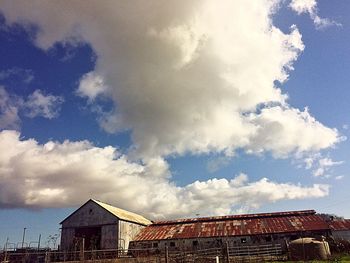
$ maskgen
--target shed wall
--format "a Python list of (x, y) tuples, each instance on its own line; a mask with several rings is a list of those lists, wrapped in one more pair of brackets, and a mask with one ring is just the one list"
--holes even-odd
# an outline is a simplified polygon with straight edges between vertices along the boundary
[(95, 203), (93, 202), (87, 202), (84, 206), (77, 210), (68, 218), (62, 222), (62, 228), (69, 227), (79, 227), (95, 225), (114, 224), (118, 222), (118, 218), (107, 211)]
[(75, 232), (74, 228), (62, 228), (61, 235), (60, 249), (64, 251), (73, 250), (73, 243)]
[(314, 237), (320, 237), (329, 233), (326, 231), (308, 231), (304, 232), (282, 233), (259, 235), (233, 236), (234, 237), (211, 237), (197, 238), (175, 239), (152, 240), (144, 241), (133, 241), (130, 248), (157, 249), (163, 251), (167, 246), (170, 251), (181, 251), (201, 249), (218, 248), (226, 246), (226, 242), (230, 247), (243, 246), (257, 245), (272, 244), (280, 244), (283, 252), (287, 252), (287, 243), (295, 239), (299, 238), (303, 236)]
[(332, 232), (332, 236), (337, 240), (337, 239), (342, 240), (346, 240), (350, 242), (350, 230), (346, 230), (336, 231), (333, 230)]
[(114, 225), (108, 225), (102, 226), (101, 231), (101, 249), (112, 249), (117, 248), (118, 240), (118, 224)]
[(127, 249), (129, 246), (129, 242), (133, 240), (136, 236), (145, 226), (140, 225), (133, 223), (120, 220), (119, 221), (119, 238), (120, 236), (118, 247), (120, 248)]
[[(75, 239), (77, 231), (83, 228), (87, 228), (100, 227), (100, 241), (97, 247), (101, 249), (115, 248), (117, 247), (118, 231), (118, 218), (107, 211), (95, 203), (93, 202), (88, 202), (83, 206), (72, 214), (65, 220), (62, 223), (61, 242), (60, 246), (62, 250), (71, 250), (78, 249), (76, 244), (77, 240)], [(87, 240), (86, 244), (90, 243)]]

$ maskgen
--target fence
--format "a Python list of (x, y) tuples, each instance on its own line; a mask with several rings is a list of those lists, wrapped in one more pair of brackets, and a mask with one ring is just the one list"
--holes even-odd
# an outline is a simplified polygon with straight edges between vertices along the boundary
[(277, 244), (267, 244), (269, 245), (247, 246), (225, 246), (221, 247), (197, 250), (175, 251), (170, 251), (166, 248), (165, 250), (153, 249), (134, 249), (126, 250), (118, 249), (102, 250), (80, 251), (65, 252), (61, 251), (5, 251), (0, 254), (0, 262), (27, 263), (25, 262), (36, 263), (63, 262), (111, 262), (110, 259), (114, 262), (132, 262), (167, 263), (188, 263), (193, 262), (202, 263), (220, 262), (224, 263), (243, 262), (258, 262), (285, 259), (285, 257), (282, 253), (281, 245)]

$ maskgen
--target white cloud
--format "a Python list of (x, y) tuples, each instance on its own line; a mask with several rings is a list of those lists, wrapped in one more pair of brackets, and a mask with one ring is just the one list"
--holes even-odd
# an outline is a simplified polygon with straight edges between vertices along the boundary
[[(316, 177), (319, 177), (328, 178), (332, 177), (331, 173), (333, 172), (332, 167), (340, 165), (344, 163), (344, 161), (333, 161), (329, 156), (329, 154), (326, 158), (323, 154), (319, 153), (314, 153), (316, 154), (307, 155), (307, 157), (303, 156), (298, 156), (296, 160), (296, 164), (297, 163), (299, 168), (303, 167), (307, 170), (312, 170), (312, 175)], [(336, 176), (335, 179), (339, 180), (339, 176)]]
[(261, 152), (265, 150), (270, 150), (276, 157), (285, 157), (292, 152), (293, 152), (297, 155), (310, 151), (316, 151), (330, 147), (342, 139), (337, 137), (337, 130), (326, 127), (309, 114), (308, 109), (301, 111), (297, 109), (275, 106), (277, 107), (265, 108), (258, 114), (251, 114), (250, 118), (251, 122), (255, 123), (259, 130), (253, 138), (253, 142), (249, 149), (254, 152)]
[(225, 156), (219, 156), (221, 157), (217, 157), (210, 159), (207, 163), (207, 170), (211, 173), (213, 173), (228, 165), (230, 162), (230, 158), (229, 158)]
[(107, 88), (105, 87), (104, 80), (101, 76), (98, 75), (94, 72), (89, 72), (82, 77), (80, 81), (78, 90), (77, 91), (78, 95), (83, 97), (87, 97), (91, 103), (99, 94), (105, 93), (104, 92)]
[(328, 196), (329, 186), (316, 184), (309, 187), (287, 183), (277, 183), (264, 178), (254, 182), (249, 181), (247, 175), (241, 174), (230, 180), (226, 179), (213, 179), (206, 181), (198, 181), (182, 187), (177, 186), (169, 180), (169, 171), (166, 163), (160, 159), (151, 161), (144, 165), (130, 162), (126, 156), (121, 154), (114, 148), (110, 146), (102, 148), (96, 147), (87, 141), (72, 142), (66, 141), (62, 143), (50, 141), (44, 144), (39, 144), (33, 139), (21, 140), (18, 132), (7, 130), (0, 132), (0, 207), (22, 207), (29, 208), (52, 207), (69, 207), (79, 205), (91, 197), (97, 198), (140, 213), (153, 218), (193, 216), (198, 212), (202, 215), (217, 214), (226, 214), (241, 209), (254, 209), (266, 203), (284, 200), (312, 198)]
[(343, 164), (343, 161), (333, 161), (332, 159), (328, 158), (322, 158), (318, 160), (318, 163), (315, 170), (313, 171), (313, 175), (317, 177), (322, 176), (324, 176), (327, 171), (329, 171), (330, 168), (337, 165)]
[(19, 110), (19, 109), (23, 103), (23, 102), (19, 97), (12, 95), (8, 94), (4, 87), (0, 85), (0, 130), (5, 129), (18, 129), (20, 125), (20, 119), (18, 114)]
[[(322, 158), (322, 155), (319, 153), (315, 153), (317, 154), (310, 155), (305, 158), (302, 158), (302, 162), (304, 163), (305, 167), (305, 169), (309, 170), (310, 169), (313, 167), (314, 167), (315, 162), (318, 162), (316, 161)], [(302, 166), (303, 165), (300, 165), (300, 169)]]
[(316, 0), (292, 0), (290, 4), (290, 7), (299, 14), (306, 13), (313, 13), (317, 7), (317, 3)]
[(39, 116), (50, 119), (57, 117), (59, 112), (61, 103), (63, 102), (63, 98), (59, 96), (47, 95), (42, 94), (41, 90), (36, 90), (26, 98), (26, 99), (20, 96), (12, 94), (9, 94), (3, 86), (0, 86), (0, 130), (7, 129), (19, 129), (21, 121), (20, 116), (21, 112), (24, 112), (25, 115), (32, 118)]
[(24, 105), (26, 112), (26, 116), (33, 118), (39, 116), (41, 116), (45, 118), (52, 119), (58, 117), (61, 105), (64, 101), (63, 97), (59, 96), (55, 96), (50, 94), (47, 95), (43, 94), (40, 90), (36, 90), (30, 95), (29, 95)]
[(24, 69), (16, 67), (15, 67), (13, 68), (12, 68), (0, 71), (0, 80), (6, 80), (4, 79), (14, 78), (22, 80), (23, 82), (27, 84), (31, 83), (34, 79), (34, 74), (32, 70), (28, 69)]
[[(214, 1), (146, 1), (141, 4), (131, 1), (125, 2), (91, 1), (53, 1), (45, 2), (34, 0), (29, 2), (4, 0), (0, 8), (8, 23), (35, 23), (40, 28), (34, 40), (40, 48), (48, 49), (57, 42), (84, 41), (91, 45), (96, 54), (96, 65), (93, 71), (82, 77), (78, 90), (79, 94), (88, 98), (90, 102), (100, 94), (112, 99), (116, 108), (108, 113), (103, 113), (99, 119), (101, 126), (109, 132), (131, 130), (133, 143), (133, 153), (145, 160), (161, 156), (218, 152), (231, 156), (237, 148), (242, 148), (254, 153), (270, 151), (276, 156), (285, 156), (298, 152), (318, 151), (332, 146), (340, 140), (337, 130), (328, 128), (315, 120), (308, 112), (295, 109), (287, 104), (287, 96), (273, 83), (286, 81), (295, 61), (304, 48), (300, 32), (293, 24), (289, 33), (284, 33), (273, 25), (272, 15), (277, 12), (280, 1), (268, 1), (224, 0), (219, 5)], [(270, 104), (282, 106), (270, 108)]]
[[(127, 2), (117, 1), (31, 1), (3, 0), (0, 8), (8, 24), (19, 23), (25, 26), (33, 22), (39, 29), (33, 40), (39, 48), (48, 49), (58, 42), (83, 41), (90, 44), (96, 55), (96, 68), (81, 78), (77, 93), (92, 102), (101, 94), (114, 102), (115, 108), (110, 112), (101, 114), (99, 122), (108, 132), (131, 131), (133, 143), (129, 157), (120, 154), (112, 147), (101, 148), (95, 147), (88, 142), (50, 142), (41, 146), (35, 140), (19, 141), (17, 132), (2, 132), (3, 145), (16, 145), (11, 152), (0, 156), (0, 189), (0, 199), (3, 206), (43, 207), (77, 205), (92, 196), (153, 217), (168, 217), (189, 216), (196, 214), (223, 214), (237, 209), (257, 207), (267, 202), (325, 196), (329, 190), (327, 185), (315, 185), (308, 187), (287, 183), (272, 182), (265, 178), (252, 183), (244, 173), (233, 179), (213, 179), (203, 182), (198, 181), (183, 187), (176, 186), (171, 180), (168, 165), (163, 158), (169, 155), (219, 153), (231, 157), (237, 149), (243, 149), (251, 153), (258, 154), (268, 151), (278, 158), (315, 152), (334, 146), (341, 138), (337, 130), (326, 127), (309, 114), (308, 110), (300, 111), (287, 104), (288, 97), (275, 83), (284, 83), (287, 79), (295, 61), (304, 48), (301, 34), (293, 24), (288, 34), (273, 25), (272, 15), (277, 12), (280, 1), (261, 0), (257, 1), (235, 0), (224, 0), (219, 2), (196, 0)], [(140, 163), (130, 163), (130, 156), (135, 157)]]
[(300, 15), (300, 14), (304, 13), (308, 13), (313, 21), (316, 27), (316, 28), (320, 29), (334, 25), (340, 26), (342, 25), (338, 23), (327, 18), (323, 18), (319, 17), (317, 8), (317, 4), (316, 0), (292, 0), (290, 3), (290, 7)]

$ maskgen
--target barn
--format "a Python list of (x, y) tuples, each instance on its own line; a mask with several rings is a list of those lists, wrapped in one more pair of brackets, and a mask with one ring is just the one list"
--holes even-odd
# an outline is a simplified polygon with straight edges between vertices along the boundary
[(252, 214), (197, 218), (155, 222), (142, 230), (130, 244), (130, 248), (154, 249), (163, 250), (167, 247), (171, 251), (184, 251), (196, 250), (219, 247), (226, 245), (231, 247), (270, 244), (274, 245), (278, 244), (284, 252), (287, 250), (287, 243), (292, 240), (302, 237), (312, 237), (319, 238), (330, 235), (330, 230), (327, 222), (313, 210), (306, 210), (302, 211), (298, 211), (271, 213)]
[(260, 246), (279, 247), (283, 253), (287, 251), (287, 244), (291, 241), (299, 238), (308, 237), (315, 238), (320, 240), (324, 237), (334, 237), (334, 239), (350, 240), (350, 219), (328, 219), (312, 210), (251, 214), (193, 218), (163, 221), (153, 222), (140, 215), (118, 208), (94, 199), (92, 198), (61, 222), (62, 228), (60, 249), (64, 251), (81, 250), (81, 241), (84, 240), (84, 246), (85, 250), (114, 249), (140, 249), (147, 251), (163, 251), (167, 249), (171, 251), (184, 251), (203, 250), (211, 248)]
[(127, 211), (93, 199), (91, 199), (84, 204), (60, 223), (62, 225), (60, 249), (63, 251), (68, 251), (77, 250), (77, 246), (83, 239), (85, 249), (116, 249), (114, 248), (128, 249), (129, 241), (134, 239), (137, 234), (144, 228), (152, 223), (151, 221), (140, 215)]

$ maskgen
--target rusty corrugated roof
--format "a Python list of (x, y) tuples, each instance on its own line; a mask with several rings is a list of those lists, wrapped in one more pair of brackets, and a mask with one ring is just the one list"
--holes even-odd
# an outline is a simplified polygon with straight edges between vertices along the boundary
[(290, 232), (295, 232), (315, 230), (325, 230), (329, 229), (328, 224), (313, 210), (307, 210), (303, 211), (296, 211), (276, 213), (252, 214), (201, 218), (183, 219), (171, 221), (166, 221), (156, 222), (143, 229), (135, 239), (135, 241), (157, 240), (166, 239), (191, 238), (217, 237), (222, 236), (238, 236), (264, 234)]
[(345, 219), (341, 220), (339, 219), (335, 219), (337, 220), (330, 221), (329, 224), (331, 230), (336, 231), (343, 231), (350, 230), (350, 219)]
[(153, 223), (156, 224), (169, 224), (180, 223), (201, 222), (216, 221), (220, 220), (220, 221), (236, 219), (243, 219), (258, 218), (262, 217), (265, 218), (270, 217), (274, 217), (279, 216), (277, 217), (285, 216), (300, 215), (298, 216), (316, 214), (316, 210), (303, 210), (299, 211), (295, 211), (277, 212), (268, 213), (248, 214), (235, 215), (219, 216), (207, 217), (189, 218), (181, 219), (166, 221), (157, 221)]

